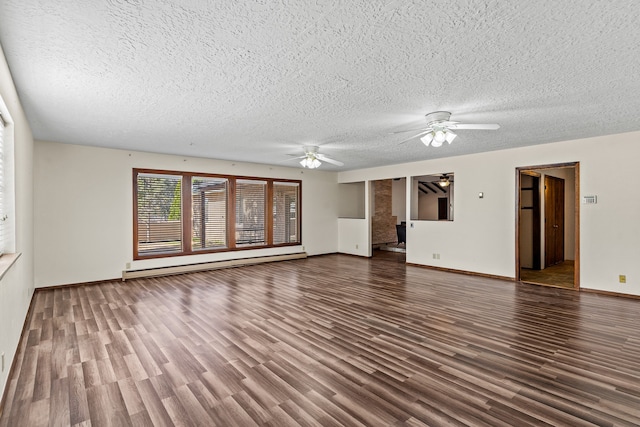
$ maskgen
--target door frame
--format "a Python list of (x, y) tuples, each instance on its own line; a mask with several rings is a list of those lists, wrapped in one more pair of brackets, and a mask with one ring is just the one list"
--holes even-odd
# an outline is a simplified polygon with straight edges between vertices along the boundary
[(520, 255), (520, 231), (521, 211), (520, 207), (521, 203), (520, 195), (521, 185), (521, 173), (526, 171), (563, 168), (569, 168), (573, 167), (574, 171), (575, 191), (575, 198), (574, 202), (575, 206), (574, 249), (574, 290), (580, 290), (580, 193), (580, 162), (568, 162), (564, 163), (516, 167), (515, 206), (516, 211), (515, 226), (515, 275), (516, 281), (521, 281), (520, 270), (521, 270)]

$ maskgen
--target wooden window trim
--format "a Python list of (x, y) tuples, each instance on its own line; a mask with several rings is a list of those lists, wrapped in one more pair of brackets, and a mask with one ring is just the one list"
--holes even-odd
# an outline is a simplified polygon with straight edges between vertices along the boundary
[[(133, 198), (133, 260), (141, 260), (206, 254), (292, 246), (302, 245), (302, 184), (301, 180), (205, 173), (139, 168), (134, 168), (132, 172)], [(182, 177), (182, 203), (181, 207), (182, 227), (182, 251), (173, 253), (141, 255), (138, 250), (138, 197), (137, 178), (139, 174), (173, 175)], [(221, 178), (226, 179), (228, 184), (226, 210), (226, 228), (227, 238), (226, 247), (218, 248), (193, 250), (192, 243), (192, 232), (193, 214), (191, 206), (192, 200), (191, 187), (193, 177), (212, 178)], [(265, 239), (267, 243), (263, 245), (237, 247), (235, 240), (236, 229), (235, 225), (236, 193), (236, 180), (266, 181), (264, 213), (265, 211)], [(293, 183), (298, 184), (297, 223), (299, 233), (297, 242), (273, 244), (273, 191), (274, 183)]]

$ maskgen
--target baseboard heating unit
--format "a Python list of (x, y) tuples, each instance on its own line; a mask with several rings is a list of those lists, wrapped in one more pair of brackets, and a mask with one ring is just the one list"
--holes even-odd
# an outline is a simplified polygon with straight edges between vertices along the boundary
[(122, 282), (129, 279), (173, 275), (208, 270), (227, 268), (252, 265), (270, 262), (291, 260), (308, 258), (306, 252), (298, 253), (257, 257), (240, 259), (236, 259), (184, 265), (135, 270), (124, 270), (122, 273)]

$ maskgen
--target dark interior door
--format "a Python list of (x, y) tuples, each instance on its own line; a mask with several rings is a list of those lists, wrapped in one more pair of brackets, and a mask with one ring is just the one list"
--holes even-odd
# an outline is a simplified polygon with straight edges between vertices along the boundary
[(448, 198), (444, 197), (446, 198), (438, 198), (438, 219), (441, 220), (448, 220), (448, 216), (449, 208)]
[(564, 179), (546, 175), (545, 178), (545, 268), (559, 263), (564, 261), (564, 217), (565, 213), (564, 206)]

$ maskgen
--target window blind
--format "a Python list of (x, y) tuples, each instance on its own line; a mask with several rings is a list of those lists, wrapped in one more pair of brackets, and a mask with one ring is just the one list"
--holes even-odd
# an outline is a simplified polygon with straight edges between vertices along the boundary
[(273, 187), (273, 244), (291, 243), (300, 241), (299, 228), (298, 208), (299, 200), (299, 183), (287, 182), (274, 182)]
[(182, 227), (182, 176), (140, 173), (137, 177), (137, 223), (138, 255), (166, 254), (183, 252)]
[(6, 167), (5, 162), (5, 154), (4, 131), (6, 123), (0, 113), (0, 255), (7, 251), (8, 229), (8, 221), (6, 201), (7, 202), (5, 171)]
[(217, 248), (222, 248), (227, 246), (227, 226), (226, 221), (228, 180), (224, 178), (193, 177), (191, 186), (192, 200), (192, 247), (194, 251), (199, 250)]
[(236, 244), (238, 247), (249, 246), (260, 246), (265, 244), (265, 217), (266, 181), (237, 179), (236, 184)]

